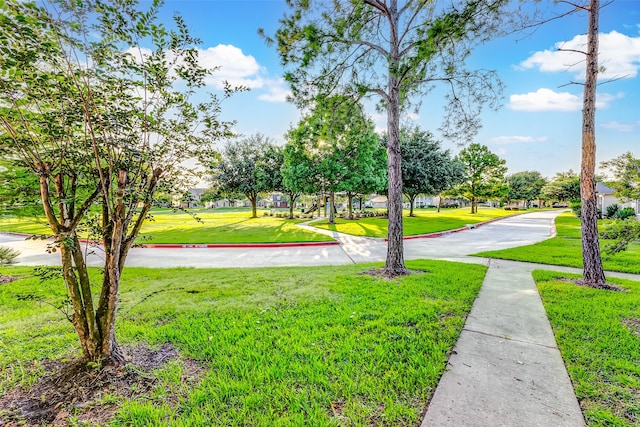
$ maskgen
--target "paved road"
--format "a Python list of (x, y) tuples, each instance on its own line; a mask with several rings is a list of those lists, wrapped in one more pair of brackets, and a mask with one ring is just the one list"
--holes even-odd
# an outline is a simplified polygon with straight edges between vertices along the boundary
[[(341, 241), (339, 246), (264, 248), (189, 248), (179, 249), (151, 248), (132, 248), (126, 266), (161, 267), (249, 267), (282, 266), (340, 265), (353, 263), (384, 262), (386, 255), (386, 244), (384, 240), (350, 236), (328, 231), (323, 231)], [(405, 241), (405, 259), (416, 259), (425, 258), (454, 260), (480, 251), (506, 248), (531, 244), (549, 238), (553, 219), (560, 212), (535, 212), (508, 218), (476, 228), (435, 238), (424, 238)], [(22, 253), (16, 261), (22, 265), (59, 265), (59, 255), (46, 253), (46, 241), (25, 241), (23, 237), (0, 233), (0, 245), (13, 247)], [(101, 266), (100, 247), (91, 249), (95, 252), (88, 257), (90, 265)]]

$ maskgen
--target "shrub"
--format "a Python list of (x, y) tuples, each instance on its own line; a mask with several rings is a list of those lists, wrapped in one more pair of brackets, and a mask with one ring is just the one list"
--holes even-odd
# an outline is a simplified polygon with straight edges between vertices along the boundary
[(11, 248), (5, 247), (0, 247), (0, 265), (3, 265), (12, 264), (15, 260), (20, 254), (19, 252)]
[(606, 207), (606, 218), (614, 218), (617, 213), (620, 209), (620, 206), (617, 204), (613, 204)]
[(633, 217), (636, 215), (634, 209), (630, 207), (625, 207), (627, 208), (620, 209), (616, 212), (614, 218), (623, 220), (628, 218)]

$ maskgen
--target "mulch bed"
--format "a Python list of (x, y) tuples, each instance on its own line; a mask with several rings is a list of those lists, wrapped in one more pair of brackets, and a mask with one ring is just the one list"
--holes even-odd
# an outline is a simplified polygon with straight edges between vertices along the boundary
[(424, 270), (412, 270), (406, 269), (403, 273), (390, 270), (383, 268), (374, 268), (361, 273), (361, 275), (367, 275), (373, 277), (380, 278), (388, 280), (394, 280), (404, 276), (411, 275), (417, 275), (429, 273), (428, 271)]
[(602, 285), (594, 285), (585, 281), (581, 279), (570, 279), (564, 278), (559, 280), (561, 281), (571, 283), (578, 286), (586, 287), (594, 289), (607, 290), (617, 292), (626, 292), (626, 289), (617, 285), (606, 283)]
[(10, 283), (18, 279), (20, 277), (15, 276), (11, 276), (1, 275), (0, 273), (0, 284), (3, 284)]
[[(180, 357), (174, 348), (168, 343), (156, 349), (141, 345), (121, 348), (128, 362), (125, 366), (115, 366), (94, 367), (78, 361), (67, 362), (55, 360), (44, 361), (44, 374), (38, 382), (29, 389), (15, 388), (0, 398), (0, 426), (66, 426), (71, 415), (75, 416), (77, 421), (93, 425), (101, 425), (109, 421), (118, 409), (117, 403), (101, 403), (100, 399), (107, 394), (119, 396), (118, 402), (125, 400), (148, 395), (157, 381), (152, 371), (162, 367), (170, 360), (181, 359), (185, 373), (182, 380), (185, 384), (198, 382), (205, 368), (193, 360)], [(179, 396), (165, 398), (165, 402), (177, 402)]]

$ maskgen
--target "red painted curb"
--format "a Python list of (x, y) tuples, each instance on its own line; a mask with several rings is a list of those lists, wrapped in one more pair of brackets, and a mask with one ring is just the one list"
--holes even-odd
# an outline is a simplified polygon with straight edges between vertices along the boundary
[(335, 241), (328, 242), (301, 242), (279, 243), (249, 243), (227, 244), (144, 244), (139, 246), (149, 248), (217, 248), (264, 248), (287, 247), (314, 246), (330, 246), (339, 245), (339, 242)]

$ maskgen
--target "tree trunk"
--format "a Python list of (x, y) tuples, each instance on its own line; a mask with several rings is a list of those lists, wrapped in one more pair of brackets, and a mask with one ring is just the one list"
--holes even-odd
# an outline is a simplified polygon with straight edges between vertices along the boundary
[(290, 203), (289, 210), (289, 219), (294, 219), (294, 206), (295, 200), (297, 197), (294, 192), (289, 192), (291, 193), (288, 193)]
[(598, 26), (599, 0), (591, 0), (589, 10), (588, 40), (586, 64), (586, 77), (584, 89), (583, 115), (582, 155), (580, 189), (582, 202), (581, 223), (584, 272), (584, 282), (591, 286), (602, 286), (606, 282), (600, 254), (597, 224), (598, 219), (597, 210), (597, 200), (595, 174), (596, 153), (595, 130), (595, 117), (596, 91), (598, 67)]
[(329, 196), (329, 216), (328, 223), (331, 224), (335, 224), (335, 193), (332, 191)]
[(441, 195), (439, 196), (438, 197), (437, 212), (440, 213), (442, 197)]
[(348, 202), (348, 219), (352, 220), (353, 218), (353, 195), (351, 192), (347, 192)]
[(247, 193), (246, 195), (249, 200), (251, 204), (252, 214), (251, 218), (257, 218), (257, 202), (258, 194)]
[(388, 165), (388, 240), (387, 255), (384, 270), (393, 275), (403, 275), (408, 273), (404, 263), (403, 230), (402, 205), (402, 180), (401, 157), (399, 127), (399, 114), (400, 80), (397, 74), (399, 59), (399, 45), (397, 0), (391, 0), (389, 5), (390, 17), (390, 44), (388, 97), (387, 102), (387, 121), (388, 143), (387, 147)]
[(417, 195), (408, 195), (407, 198), (408, 196), (410, 207), (410, 211), (409, 216), (412, 217), (414, 216), (414, 205)]

